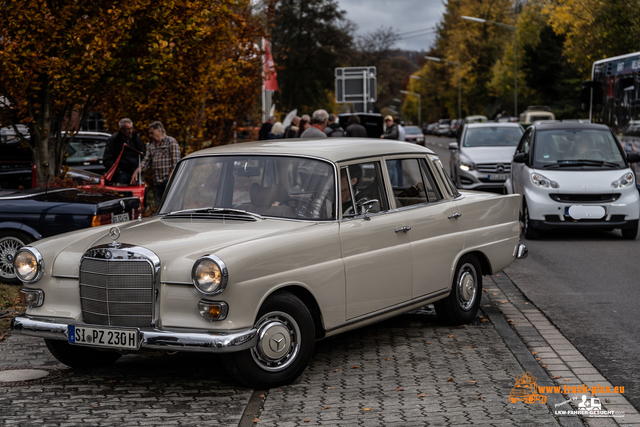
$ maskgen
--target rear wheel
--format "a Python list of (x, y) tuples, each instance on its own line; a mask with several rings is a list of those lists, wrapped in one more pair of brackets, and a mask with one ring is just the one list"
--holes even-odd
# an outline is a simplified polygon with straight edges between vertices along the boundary
[(13, 284), (19, 284), (21, 283), (14, 272), (13, 263), (16, 253), (21, 247), (31, 243), (34, 239), (30, 236), (20, 232), (11, 230), (4, 231), (0, 231), (0, 282), (3, 282)]
[(73, 368), (94, 368), (107, 366), (112, 364), (120, 358), (122, 354), (112, 351), (103, 351), (88, 347), (77, 346), (73, 346), (66, 341), (45, 339), (45, 342), (52, 355), (60, 362)]
[(456, 268), (451, 292), (448, 297), (435, 303), (436, 312), (439, 318), (445, 323), (451, 325), (459, 325), (471, 322), (476, 316), (480, 303), (482, 291), (482, 273), (479, 261), (475, 255), (465, 255), (459, 261)]
[(621, 231), (623, 239), (632, 240), (636, 239), (636, 238), (638, 231), (638, 220), (636, 220), (634, 225), (631, 228), (621, 229)]
[(302, 301), (289, 292), (282, 291), (269, 296), (261, 308), (255, 326), (258, 331), (258, 342), (255, 347), (244, 351), (224, 355), (223, 360), (225, 367), (237, 381), (247, 386), (257, 389), (266, 389), (291, 383), (301, 375), (311, 358), (315, 345), (315, 329), (313, 319), (308, 309)]

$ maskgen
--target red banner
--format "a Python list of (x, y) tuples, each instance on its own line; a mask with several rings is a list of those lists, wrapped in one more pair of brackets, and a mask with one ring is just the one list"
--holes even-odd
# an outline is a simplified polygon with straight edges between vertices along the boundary
[(277, 80), (277, 74), (276, 70), (275, 63), (271, 54), (268, 42), (264, 41), (264, 47), (265, 51), (264, 60), (265, 90), (275, 91), (279, 91)]

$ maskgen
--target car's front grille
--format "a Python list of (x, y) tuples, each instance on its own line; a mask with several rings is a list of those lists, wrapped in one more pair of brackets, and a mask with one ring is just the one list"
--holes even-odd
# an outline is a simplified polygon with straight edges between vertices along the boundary
[(616, 201), (621, 195), (620, 193), (608, 193), (604, 194), (548, 194), (554, 201), (568, 203), (608, 203)]
[(103, 259), (84, 257), (80, 266), (80, 294), (83, 319), (84, 323), (111, 326), (136, 327), (150, 327), (152, 323), (154, 298), (154, 271), (151, 261), (144, 259)]
[(483, 163), (481, 164), (476, 164), (476, 167), (479, 172), (490, 173), (510, 173), (510, 163)]

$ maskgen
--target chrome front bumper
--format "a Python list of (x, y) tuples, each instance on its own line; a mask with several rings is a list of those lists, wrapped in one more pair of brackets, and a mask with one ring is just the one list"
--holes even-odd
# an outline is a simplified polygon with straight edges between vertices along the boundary
[[(223, 332), (180, 332), (155, 329), (137, 329), (139, 334), (140, 349), (162, 350), (171, 352), (178, 351), (222, 353), (236, 352), (251, 348), (256, 345), (258, 338), (256, 328), (246, 330)], [(12, 330), (20, 334), (48, 339), (68, 341), (68, 325), (99, 327), (104, 326), (92, 325), (85, 325), (80, 323), (62, 322), (58, 319), (34, 318), (22, 313), (12, 320)]]

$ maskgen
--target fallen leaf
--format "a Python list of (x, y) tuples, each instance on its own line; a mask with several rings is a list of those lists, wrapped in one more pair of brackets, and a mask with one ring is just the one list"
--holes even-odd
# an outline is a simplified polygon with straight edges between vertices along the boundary
[(259, 422), (260, 421), (259, 418), (258, 419), (257, 417), (253, 419), (252, 422), (255, 423)]
[(526, 305), (531, 304), (528, 302), (523, 303)]
[(458, 352), (456, 351), (450, 351), (450, 353), (454, 354)]
[(451, 377), (447, 380), (445, 381), (450, 382), (454, 381), (453, 380), (453, 378)]
[(496, 274), (496, 277), (501, 277), (501, 275), (500, 274)]
[(467, 346), (467, 348), (476, 348), (473, 346)]
[(98, 408), (101, 406), (98, 404), (94, 405), (91, 406), (94, 408)]
[(610, 403), (610, 399), (606, 399), (605, 397), (605, 403)]
[(484, 322), (489, 322), (489, 320), (487, 319), (481, 319), (483, 323)]
[(470, 383), (474, 383), (475, 385), (476, 381), (472, 380), (468, 381)]
[(541, 366), (546, 368), (548, 366), (546, 364), (542, 364)]
[(331, 408), (331, 406), (324, 406), (326, 407), (322, 407), (321, 410), (325, 410)]
[(477, 396), (477, 399), (484, 399), (484, 397), (482, 396)]
[(370, 408), (364, 408), (361, 410), (365, 411), (369, 411), (372, 409)]
[(513, 322), (513, 320), (511, 319), (507, 319), (507, 322)]
[(108, 382), (112, 383), (116, 383), (118, 381), (116, 380), (111, 380)]
[(571, 379), (565, 378), (564, 377), (564, 381), (571, 381)]
[(425, 394), (419, 394), (418, 397), (425, 397)]
[(492, 295), (498, 295), (498, 293), (492, 293)]
[(265, 398), (265, 396), (266, 395), (262, 394), (258, 397), (263, 398)]
[(537, 357), (535, 358), (538, 362), (539, 361), (542, 359)]
[(310, 419), (306, 419), (304, 420), (302, 421), (306, 423), (310, 422)]
[(338, 372), (343, 370), (341, 369), (334, 369), (333, 373), (334, 372)]
[(334, 389), (334, 387), (328, 387), (328, 389)]
[(429, 345), (433, 345), (433, 343), (431, 342), (426, 343)]
[(535, 354), (534, 355), (539, 353), (535, 351), (531, 351), (531, 354)]
[(392, 359), (387, 358), (383, 359), (386, 361), (390, 361)]
[(558, 379), (562, 377), (558, 376), (553, 376), (550, 378), (554, 379)]
[(455, 336), (453, 335), (449, 335), (448, 338), (452, 338)]
[(351, 366), (350, 369), (359, 369), (360, 367), (361, 366), (353, 365), (355, 366)]
[(404, 391), (404, 389), (402, 387), (398, 387), (394, 390), (399, 391)]

